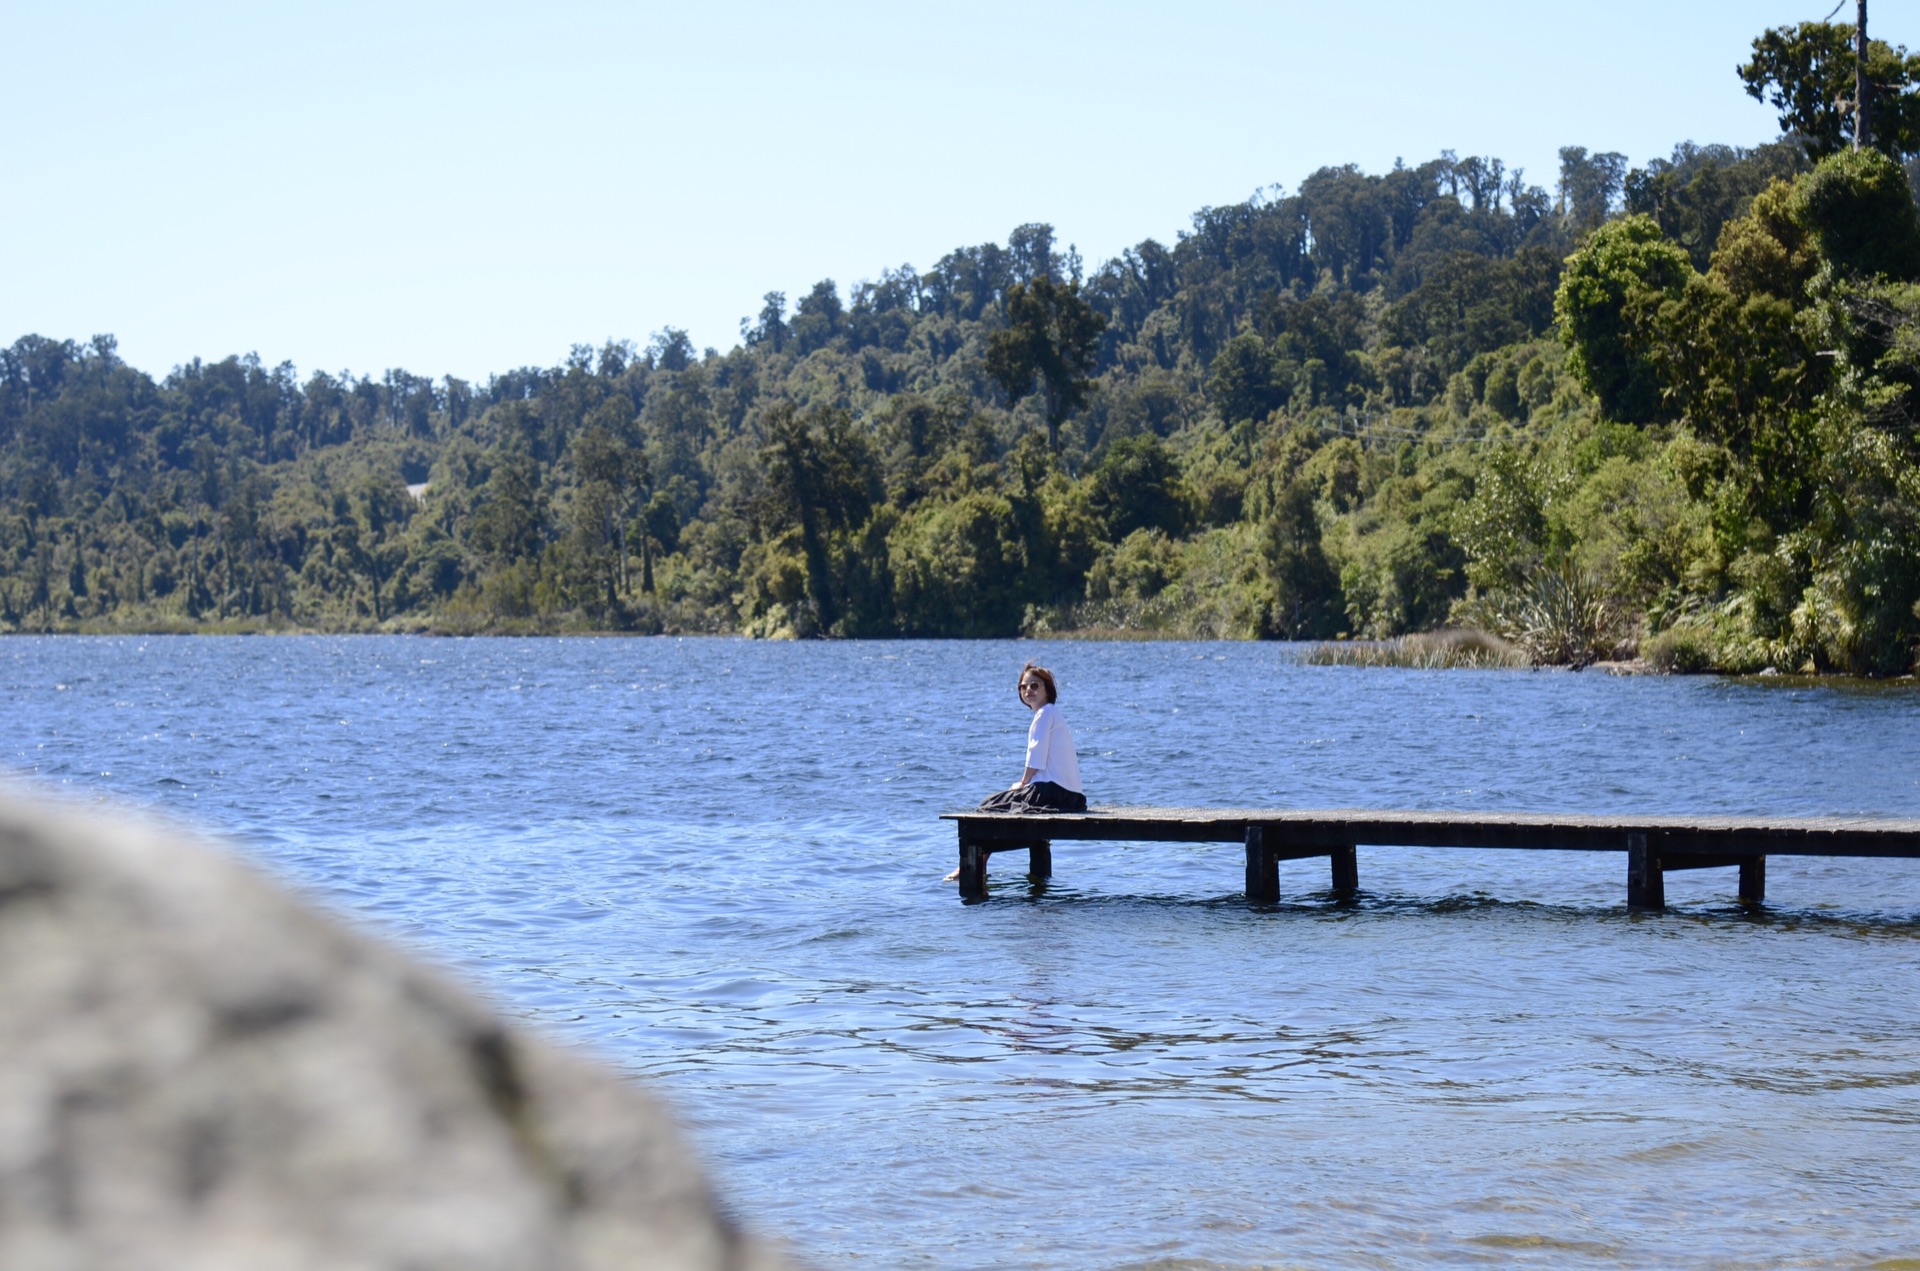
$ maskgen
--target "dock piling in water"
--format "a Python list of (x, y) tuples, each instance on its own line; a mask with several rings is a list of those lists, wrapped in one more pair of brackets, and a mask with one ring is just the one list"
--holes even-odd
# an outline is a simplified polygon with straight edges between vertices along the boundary
[(986, 879), (988, 858), (996, 851), (1015, 850), (1024, 847), (1028, 853), (1028, 878), (1043, 881), (1052, 876), (1051, 840), (1034, 838), (1023, 843), (995, 842), (967, 834), (963, 825), (959, 839), (959, 891), (963, 898), (982, 898), (987, 894)]
[(1626, 835), (1627, 867), (1627, 904), (1630, 909), (1664, 909), (1664, 871), (1659, 857), (1649, 842), (1649, 835), (1644, 831), (1629, 831)]
[(959, 842), (959, 893), (964, 898), (978, 898), (986, 896), (986, 866), (991, 850), (983, 840), (968, 837), (963, 828)]
[(1246, 868), (1245, 895), (1250, 903), (1273, 903), (1279, 900), (1278, 857), (1267, 844), (1265, 830), (1260, 824), (1248, 825), (1245, 834)]
[(1030, 879), (1042, 880), (1052, 877), (1051, 840), (1036, 840), (1028, 845), (1029, 863), (1028, 875)]
[(1358, 892), (1357, 854), (1354, 844), (1333, 848), (1330, 854), (1331, 864), (1331, 890), (1337, 898), (1350, 898)]

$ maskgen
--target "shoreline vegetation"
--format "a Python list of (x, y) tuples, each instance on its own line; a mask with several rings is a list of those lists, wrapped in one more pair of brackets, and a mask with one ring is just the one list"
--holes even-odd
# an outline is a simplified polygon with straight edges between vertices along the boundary
[[(1892, 687), (1914, 684), (1919, 677), (1912, 673), (1888, 677), (1864, 677), (1835, 672), (1782, 672), (1771, 666), (1747, 674), (1679, 666), (1638, 656), (1601, 659), (1578, 665), (1536, 662), (1500, 637), (1471, 629), (1450, 628), (1382, 640), (1330, 640), (1304, 644), (1298, 660), (1305, 665), (1364, 669), (1577, 671), (1589, 669), (1616, 676), (1703, 674), (1774, 683), (1783, 687), (1865, 685)], [(565, 629), (497, 627), (482, 631), (453, 630), (427, 625), (398, 624), (377, 630), (323, 630), (254, 618), (207, 622), (157, 623), (138, 627), (84, 622), (51, 634), (86, 636), (240, 636), (244, 637), (358, 635), (402, 635), (429, 639), (658, 638), (666, 634), (625, 629)], [(1093, 642), (1177, 641), (1183, 636), (1083, 628), (1036, 637)], [(698, 638), (741, 638), (733, 632), (681, 632), (676, 636)], [(29, 631), (8, 631), (0, 636), (46, 634)]]
[(675, 328), (469, 383), (390, 370), (377, 377), (296, 372), (253, 355), (182, 365), (158, 380), (119, 359), (114, 341), (23, 337), (0, 353), (0, 632), (377, 631), (445, 634), (734, 633), (766, 638), (1009, 637), (1276, 639), (1316, 642), (1314, 659), (1337, 665), (1643, 665), (1668, 672), (1905, 675), (1920, 644), (1920, 57), (1872, 43), (1870, 132), (1857, 149), (1827, 83), (1855, 83), (1851, 28), (1809, 23), (1764, 33), (1740, 79), (1780, 111), (1781, 139), (1752, 149), (1688, 143), (1636, 170), (1620, 155), (1565, 147), (1552, 192), (1494, 158), (1451, 153), (1376, 175), (1338, 166), (1232, 206), (1202, 208), (1172, 247), (1148, 240), (1091, 269), (1044, 224), (842, 289), (825, 279), (794, 304), (772, 292), (731, 351), (698, 350)]
[(1517, 669), (1538, 666), (1523, 649), (1489, 632), (1464, 629), (1449, 629), (1398, 637), (1383, 641), (1324, 642), (1313, 645), (1302, 658), (1308, 665), (1429, 669)]

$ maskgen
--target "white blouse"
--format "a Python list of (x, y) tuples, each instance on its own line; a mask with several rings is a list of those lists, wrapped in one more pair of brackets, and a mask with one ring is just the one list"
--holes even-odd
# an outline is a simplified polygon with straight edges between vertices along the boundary
[(1035, 770), (1033, 781), (1050, 781), (1076, 793), (1084, 793), (1072, 734), (1057, 703), (1047, 703), (1034, 712), (1028, 739), (1025, 766)]

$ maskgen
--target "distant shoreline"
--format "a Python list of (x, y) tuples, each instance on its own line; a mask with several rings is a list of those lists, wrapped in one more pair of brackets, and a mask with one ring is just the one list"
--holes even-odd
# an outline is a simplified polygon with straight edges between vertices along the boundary
[(334, 630), (278, 624), (230, 622), (223, 623), (134, 626), (98, 626), (87, 624), (49, 631), (0, 631), (0, 640), (18, 637), (402, 637), (428, 639), (730, 639), (756, 643), (829, 644), (969, 643), (1016, 642), (1147, 644), (1178, 643), (1250, 645), (1257, 644), (1290, 644), (1305, 650), (1300, 664), (1363, 670), (1390, 669), (1440, 671), (1504, 670), (1572, 674), (1585, 670), (1620, 677), (1716, 678), (1774, 683), (1781, 686), (1853, 684), (1887, 686), (1917, 683), (1914, 673), (1882, 678), (1800, 671), (1739, 672), (1709, 669), (1665, 669), (1639, 658), (1597, 660), (1583, 667), (1545, 664), (1481, 665), (1431, 665), (1360, 659), (1321, 662), (1309, 655), (1325, 648), (1376, 649), (1393, 641), (1268, 641), (1228, 638), (1211, 639), (1104, 629), (995, 637), (899, 637), (852, 639), (771, 639), (734, 632), (700, 631), (640, 632), (614, 629), (452, 630), (432, 625), (394, 629)]

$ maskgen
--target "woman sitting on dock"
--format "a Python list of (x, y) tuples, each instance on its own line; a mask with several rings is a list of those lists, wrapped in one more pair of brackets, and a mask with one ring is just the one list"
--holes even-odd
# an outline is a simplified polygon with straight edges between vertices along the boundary
[(1057, 703), (1057, 688), (1052, 672), (1029, 661), (1021, 670), (1017, 689), (1021, 702), (1033, 711), (1026, 748), (1026, 764), (1022, 777), (1008, 789), (989, 796), (978, 805), (981, 811), (1034, 812), (1084, 812), (1088, 806), (1083, 793), (1073, 736)]
[[(1051, 671), (1029, 662), (1021, 669), (1017, 690), (1022, 703), (1033, 711), (1027, 742), (1025, 768), (1022, 777), (1008, 789), (989, 796), (978, 805), (978, 810), (993, 812), (1083, 812), (1087, 810), (1072, 733), (1057, 704), (1057, 687)], [(956, 869), (945, 881), (959, 877)]]

